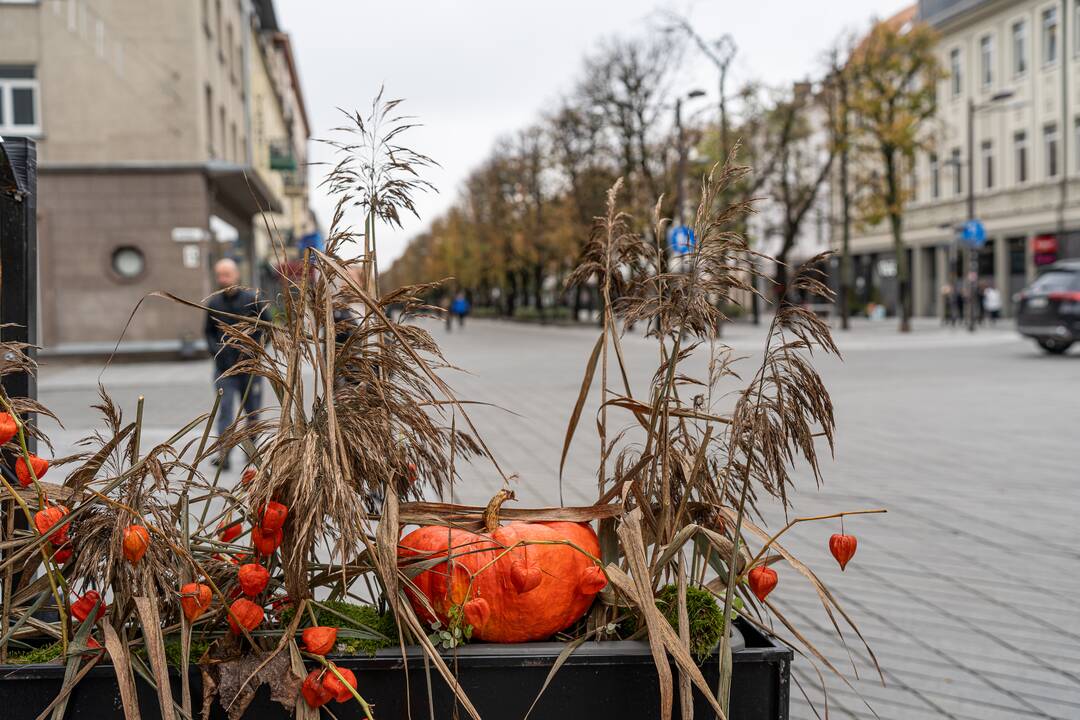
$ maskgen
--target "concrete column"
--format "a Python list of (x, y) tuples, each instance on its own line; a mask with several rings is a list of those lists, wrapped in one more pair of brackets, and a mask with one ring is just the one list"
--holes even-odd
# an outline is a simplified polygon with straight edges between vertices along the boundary
[(1007, 236), (999, 236), (994, 238), (993, 259), (994, 274), (993, 281), (996, 288), (1002, 295), (1002, 316), (1007, 317), (1011, 316), (1011, 301), (1005, 295), (1008, 291), (1009, 269), (1009, 242)]
[(922, 247), (918, 246), (912, 246), (911, 251), (912, 260), (911, 267), (911, 273), (912, 283), (911, 290), (913, 302), (913, 316), (920, 317), (928, 314), (925, 301), (925, 286), (927, 282), (923, 265), (923, 256)]
[(935, 314), (940, 318), (944, 317), (945, 309), (943, 306), (941, 298), (941, 286), (949, 281), (948, 272), (948, 247), (939, 245), (935, 250), (936, 277), (938, 278), (938, 287), (934, 289), (934, 306), (936, 310)]
[(1036, 274), (1036, 269), (1033, 256), (1033, 234), (1028, 234), (1025, 238), (1025, 257), (1026, 281), (1029, 285), (1034, 279)]

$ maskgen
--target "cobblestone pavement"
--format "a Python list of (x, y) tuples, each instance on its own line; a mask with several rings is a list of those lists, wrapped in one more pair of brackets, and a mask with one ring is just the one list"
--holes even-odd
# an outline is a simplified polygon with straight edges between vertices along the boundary
[[(850, 679), (850, 688), (826, 671), (831, 718), (873, 717), (864, 700), (883, 718), (958, 718), (974, 720), (1080, 717), (1080, 539), (1077, 436), (1080, 425), (1080, 354), (1049, 358), (1005, 327), (971, 334), (923, 323), (909, 336), (898, 336), (891, 324), (862, 324), (838, 339), (845, 360), (822, 359), (819, 364), (836, 405), (839, 430), (835, 459), (824, 463), (821, 489), (800, 469), (796, 515), (871, 507), (888, 507), (889, 514), (849, 519), (845, 528), (859, 537), (858, 554), (842, 575), (827, 551), (827, 537), (839, 527), (829, 523), (804, 523), (788, 534), (786, 545), (815, 568), (857, 622), (880, 662), (886, 683), (882, 686), (852, 632), (845, 635), (859, 678), (811, 589), (796, 572), (780, 567), (780, 584), (772, 597)], [(466, 372), (447, 375), (462, 398), (492, 403), (504, 409), (477, 406), (470, 412), (506, 471), (520, 474), (519, 504), (558, 504), (557, 464), (567, 421), (597, 330), (471, 321), (464, 330), (435, 327), (449, 360)], [(207, 407), (210, 399), (208, 362), (114, 365), (101, 378), (116, 400), (132, 413), (138, 393), (146, 396), (147, 441), (159, 440)], [(64, 419), (67, 429), (53, 433), (61, 453), (90, 428), (98, 368), (87, 365), (44, 366), (40, 397)], [(562, 496), (568, 505), (594, 501), (597, 443), (591, 431), (597, 400), (591, 398), (568, 462)], [(468, 468), (455, 500), (482, 503), (501, 483), (489, 464)], [(634, 388), (644, 388), (657, 355), (652, 342), (629, 336), (624, 345)], [(760, 353), (764, 332), (747, 324), (728, 328), (724, 339), (742, 356)], [(819, 710), (823, 710), (817, 676), (807, 661), (798, 660), (793, 675)], [(793, 687), (792, 718), (814, 718), (808, 702)], [(774, 523), (782, 517), (775, 509), (767, 514)]]

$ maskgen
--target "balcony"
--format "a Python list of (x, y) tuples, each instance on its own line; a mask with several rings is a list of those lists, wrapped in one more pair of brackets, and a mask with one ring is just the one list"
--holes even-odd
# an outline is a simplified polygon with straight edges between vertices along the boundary
[(300, 170), (282, 171), (282, 177), (284, 184), (284, 194), (287, 196), (303, 196), (307, 191), (306, 174)]
[(269, 162), (271, 170), (280, 171), (293, 172), (297, 170), (297, 162), (291, 148), (290, 144), (284, 141), (270, 143), (269, 150)]

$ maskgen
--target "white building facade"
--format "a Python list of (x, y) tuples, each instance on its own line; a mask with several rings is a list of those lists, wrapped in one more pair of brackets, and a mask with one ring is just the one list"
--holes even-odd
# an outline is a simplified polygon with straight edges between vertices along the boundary
[[(937, 52), (946, 75), (937, 89), (937, 117), (928, 131), (933, 135), (928, 150), (917, 156), (910, 180), (914, 195), (904, 214), (904, 236), (911, 267), (913, 311), (917, 316), (943, 314), (941, 288), (967, 279), (969, 260), (959, 249), (956, 229), (969, 219), (969, 177), (974, 179), (974, 216), (985, 226), (987, 241), (978, 254), (980, 283), (993, 283), (1006, 299), (1023, 288), (1043, 265), (1062, 258), (1080, 257), (1080, 0), (921, 0), (918, 9), (918, 20), (929, 23), (940, 35)], [(895, 259), (888, 230), (884, 225), (864, 230), (854, 229), (851, 245), (857, 302), (882, 302), (895, 312)], [(834, 225), (833, 246), (839, 245), (839, 227)], [(1004, 314), (1012, 314), (1009, 301)]]

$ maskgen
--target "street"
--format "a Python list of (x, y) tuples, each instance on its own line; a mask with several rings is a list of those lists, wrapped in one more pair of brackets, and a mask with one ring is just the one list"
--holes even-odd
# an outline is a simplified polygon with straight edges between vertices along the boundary
[[(1080, 353), (1051, 358), (1017, 336), (1008, 323), (972, 334), (923, 321), (909, 337), (896, 334), (894, 323), (863, 323), (838, 338), (844, 361), (822, 357), (817, 360), (836, 407), (838, 426), (835, 460), (824, 459), (822, 488), (800, 467), (792, 517), (866, 508), (888, 508), (888, 514), (848, 518), (845, 531), (858, 536), (858, 553), (843, 574), (827, 551), (828, 535), (839, 531), (838, 521), (798, 524), (784, 544), (818, 573), (861, 629), (878, 658), (886, 682), (883, 688), (853, 632), (844, 633), (860, 679), (811, 588), (798, 573), (777, 563), (781, 583), (770, 597), (851, 681), (858, 694), (823, 667), (831, 717), (873, 718), (863, 699), (883, 718), (1080, 718), (1080, 534), (1076, 439), (1080, 410), (1076, 397)], [(506, 472), (521, 476), (516, 488), (520, 506), (559, 504), (558, 461), (567, 422), (597, 330), (470, 320), (464, 330), (430, 323), (450, 362), (463, 371), (443, 373), (461, 398), (499, 406), (473, 405), (469, 412)], [(146, 397), (145, 443), (158, 442), (211, 405), (210, 361), (112, 365), (99, 379), (132, 419), (138, 394)], [(60, 364), (43, 362), (39, 398), (62, 418), (64, 430), (46, 425), (61, 456), (98, 424), (93, 409), (101, 364)], [(563, 493), (565, 504), (591, 504), (595, 499), (595, 389), (586, 408), (567, 463)], [(464, 468), (454, 501), (483, 503), (502, 483), (489, 462)], [(654, 342), (634, 335), (623, 340), (634, 391), (643, 395), (657, 356)], [(742, 324), (725, 328), (724, 341), (749, 358), (740, 365), (746, 378), (764, 342), (764, 329)], [(793, 677), (823, 713), (818, 677), (805, 659), (796, 660)], [(792, 684), (792, 718), (815, 717), (799, 689)], [(767, 514), (773, 530), (783, 525), (783, 513), (773, 504)], [(698, 373), (705, 367), (700, 352), (688, 365)]]

